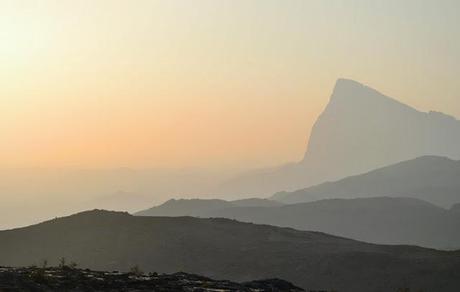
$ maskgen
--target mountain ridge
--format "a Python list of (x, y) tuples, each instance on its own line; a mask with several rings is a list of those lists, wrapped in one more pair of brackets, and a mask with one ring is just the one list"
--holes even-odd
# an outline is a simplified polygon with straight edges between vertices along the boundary
[(422, 199), (440, 206), (449, 207), (453, 204), (460, 202), (460, 181), (457, 180), (460, 175), (460, 161), (438, 156), (423, 156), (410, 160), (404, 161), (373, 170), (365, 173), (344, 178), (337, 181), (326, 182), (321, 184), (291, 192), (279, 192), (269, 198), (286, 203), (296, 203), (312, 201), (328, 198), (342, 198), (386, 196), (394, 196), (392, 197), (404, 196)]
[(257, 198), (250, 198), (246, 199), (242, 199), (230, 201), (219, 199), (171, 199), (159, 205), (133, 213), (139, 216), (148, 216), (153, 213), (157, 216), (193, 216), (209, 210), (216, 210), (234, 207), (270, 207), (283, 205), (283, 203), (273, 200)]
[(370, 244), (317, 232), (299, 231), (295, 229), (245, 223), (227, 219), (203, 219), (188, 217), (138, 217), (123, 213), (95, 210), (53, 220), (25, 228), (0, 232), (0, 266), (26, 266), (47, 258), (53, 264), (63, 256), (69, 261), (75, 261), (82, 267), (97, 270), (112, 270), (125, 271), (136, 264), (145, 272), (173, 273), (181, 271), (212, 278), (243, 282), (259, 278), (282, 278), (300, 287), (312, 290), (332, 290), (362, 292), (393, 291), (409, 285), (414, 289), (434, 290), (443, 282), (443, 291), (454, 292), (460, 284), (460, 253), (440, 251), (404, 245), (392, 246)]
[[(333, 198), (310, 202), (268, 207), (253, 207), (225, 206), (221, 208), (196, 209), (192, 212), (181, 212), (179, 207), (174, 213), (169, 208), (169, 216), (179, 216), (188, 215), (203, 218), (227, 218), (245, 222), (293, 228), (299, 230), (323, 232), (333, 235), (378, 244), (407, 244), (446, 250), (460, 249), (460, 214), (453, 209), (446, 209), (416, 198), (400, 197), (370, 197), (368, 198)], [(134, 214), (138, 216), (155, 216), (166, 215), (162, 205)]]
[(303, 159), (298, 162), (262, 172), (240, 176), (228, 181), (221, 186), (220, 192), (227, 194), (267, 195), (282, 191), (292, 191), (328, 181), (332, 181), (373, 170), (388, 165), (426, 155), (444, 156), (453, 159), (460, 159), (460, 121), (451, 116), (436, 112), (422, 112), (383, 94), (370, 87), (349, 79), (338, 79), (335, 85), (329, 102), (314, 124)]

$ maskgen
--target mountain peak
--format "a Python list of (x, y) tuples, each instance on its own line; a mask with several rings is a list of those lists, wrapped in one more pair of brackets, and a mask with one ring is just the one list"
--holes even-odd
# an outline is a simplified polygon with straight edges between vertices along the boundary
[(336, 82), (331, 99), (330, 105), (339, 103), (348, 105), (362, 110), (370, 106), (376, 108), (380, 105), (384, 104), (389, 106), (405, 108), (414, 111), (411, 107), (383, 94), (380, 92), (366, 85), (350, 79), (339, 78)]
[(432, 112), (422, 112), (359, 82), (342, 78), (337, 80), (330, 101), (318, 118), (311, 130), (307, 148), (303, 160), (298, 163), (273, 170), (271, 169), (261, 173), (254, 173), (232, 181), (232, 192), (259, 194), (275, 193), (283, 190), (290, 191), (303, 188), (324, 182), (338, 180), (345, 177), (365, 173), (375, 169), (427, 155), (445, 156), (451, 159), (460, 160), (460, 121), (445, 114)]
[(345, 78), (338, 78), (334, 87), (334, 91), (338, 91), (346, 89), (355, 88), (360, 89), (367, 86), (363, 84), (354, 80)]
[(343, 97), (350, 98), (354, 97), (357, 93), (364, 91), (367, 92), (371, 91), (372, 92), (376, 92), (375, 90), (371, 88), (366, 86), (363, 84), (353, 80), (349, 79), (339, 78), (336, 82), (333, 91), (332, 98)]
[(312, 184), (326, 180), (335, 180), (348, 176), (362, 173), (388, 165), (426, 155), (444, 156), (453, 159), (460, 159), (459, 140), (460, 123), (454, 119), (449, 119), (441, 114), (426, 114), (385, 95), (374, 89), (355, 81), (347, 79), (338, 79), (329, 103), (314, 125), (310, 137), (306, 154), (302, 163), (310, 167), (314, 166), (316, 179), (309, 179)]

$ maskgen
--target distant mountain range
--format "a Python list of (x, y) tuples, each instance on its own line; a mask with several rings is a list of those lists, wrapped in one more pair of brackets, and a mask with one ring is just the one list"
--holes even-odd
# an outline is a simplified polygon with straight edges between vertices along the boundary
[(309, 290), (329, 290), (361, 292), (395, 291), (406, 286), (414, 290), (456, 292), (460, 286), (460, 252), (445, 252), (409, 246), (390, 246), (369, 244), (316, 232), (297, 231), (293, 229), (237, 222), (227, 219), (201, 219), (189, 217), (137, 217), (124, 213), (101, 211), (90, 211), (67, 217), (53, 220), (29, 227), (0, 232), (0, 266), (26, 266), (48, 259), (51, 265), (64, 256), (68, 262), (75, 261), (81, 266), (101, 270), (118, 270), (125, 271), (136, 265), (145, 272), (154, 271), (165, 273), (180, 271), (199, 274), (218, 279), (227, 279), (241, 282), (253, 279), (282, 278)]
[(130, 169), (126, 168), (104, 169), (48, 168), (20, 168), (16, 169), (0, 168), (0, 230), (10, 228), (30, 225), (59, 216), (63, 216), (91, 209), (103, 209), (133, 212), (154, 204), (157, 204), (178, 195), (182, 197), (208, 197), (214, 185), (233, 176), (233, 171), (201, 169)]
[(224, 218), (235, 219), (239, 221), (295, 228), (301, 230), (319, 231), (331, 234), (368, 242), (383, 244), (408, 244), (441, 249), (460, 249), (460, 212), (453, 210), (448, 210), (417, 199), (405, 198), (377, 197), (373, 198), (349, 199), (328, 199), (313, 202), (269, 207), (265, 206), (254, 206), (248, 207), (238, 206), (226, 201), (216, 205), (215, 200), (171, 200), (162, 205), (139, 212), (134, 215), (143, 216), (193, 216), (207, 218)]
[(246, 199), (231, 201), (216, 199), (172, 199), (160, 205), (135, 213), (135, 215), (142, 216), (199, 216), (213, 210), (219, 210), (228, 208), (243, 207), (274, 207), (284, 205), (283, 203), (277, 201), (257, 198), (249, 198), (251, 199)]
[(304, 159), (300, 162), (269, 170), (263, 170), (234, 178), (221, 186), (220, 191), (224, 193), (259, 195), (268, 195), (280, 191), (291, 191), (325, 182), (363, 173), (381, 167), (427, 155), (443, 156), (456, 160), (460, 159), (460, 121), (450, 116), (436, 112), (421, 112), (382, 94), (373, 89), (351, 80), (339, 79), (336, 84), (329, 103), (313, 127)]
[[(275, 194), (270, 200), (251, 199), (252, 204), (246, 206), (238, 201), (230, 202), (222, 200), (171, 200), (161, 205), (136, 213), (141, 216), (170, 216), (223, 217), (241, 221), (296, 228), (302, 230), (313, 230), (369, 242), (385, 244), (410, 244), (441, 249), (451, 249), (460, 248), (460, 208), (458, 204), (449, 210), (452, 205), (460, 202), (460, 162), (441, 157), (426, 156), (372, 171), (366, 174), (355, 176), (293, 192), (283, 192)], [(276, 200), (282, 202), (277, 205)], [(288, 205), (278, 205), (284, 203)]]
[(434, 204), (449, 208), (456, 203), (460, 203), (460, 161), (456, 161), (441, 157), (431, 156), (425, 156), (386, 167), (371, 171), (365, 174), (350, 177), (334, 182), (330, 182), (292, 192), (281, 192), (274, 195), (272, 199), (287, 203), (309, 202), (322, 199), (331, 198), (345, 198), (368, 197), (382, 196), (403, 197), (410, 197), (425, 200)]
[[(353, 175), (358, 175), (381, 167), (427, 155), (441, 156), (456, 160), (460, 159), (460, 120), (436, 112), (424, 113), (411, 108), (354, 81), (339, 78), (336, 84), (329, 103), (313, 127), (306, 154), (301, 162), (289, 164), (269, 170), (265, 169), (243, 174), (239, 170), (221, 169), (129, 169), (125, 168), (109, 169), (40, 169), (0, 169), (0, 229), (25, 226), (58, 216), (63, 216), (84, 210), (97, 208), (119, 210), (132, 212), (162, 202), (173, 197), (192, 198), (241, 198), (259, 196), (267, 197), (282, 191), (291, 192), (329, 181), (334, 181)], [(445, 207), (458, 202), (456, 189), (451, 190), (438, 184), (432, 192), (426, 183), (426, 188), (418, 193), (419, 197)], [(286, 198), (286, 202), (300, 202), (333, 197), (322, 194), (316, 198), (312, 195), (297, 198), (293, 195)], [(383, 192), (364, 195), (392, 196), (396, 194)], [(417, 195), (405, 193), (406, 198)]]

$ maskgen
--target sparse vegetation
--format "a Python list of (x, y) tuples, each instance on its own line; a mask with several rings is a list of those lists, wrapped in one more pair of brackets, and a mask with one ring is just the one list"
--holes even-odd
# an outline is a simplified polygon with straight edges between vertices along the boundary
[(71, 269), (76, 269), (78, 265), (76, 262), (73, 261), (67, 266)]
[(66, 267), (66, 259), (65, 257), (61, 257), (59, 260), (59, 268), (61, 268), (61, 269)]
[(217, 281), (207, 278), (195, 275), (183, 273), (178, 273), (170, 275), (152, 273), (144, 277), (132, 278), (129, 274), (122, 274), (115, 272), (98, 272), (89, 270), (73, 269), (64, 269), (57, 267), (49, 267), (45, 269), (36, 267), (20, 268), (4, 268), (0, 267), (0, 291), (38, 291), (42, 292), (63, 291), (123, 291), (127, 292), (156, 291), (201, 291), (210, 290), (214, 291), (243, 292), (257, 291), (264, 292), (276, 292), (303, 291), (286, 281), (275, 279), (249, 282), (241, 284), (228, 281)]
[(39, 267), (40, 265), (40, 268), (44, 269), (48, 267), (48, 261), (49, 260), (45, 259), (41, 261)]
[(130, 268), (130, 274), (134, 275), (135, 276), (142, 276), (144, 273), (143, 272), (138, 265), (136, 265)]

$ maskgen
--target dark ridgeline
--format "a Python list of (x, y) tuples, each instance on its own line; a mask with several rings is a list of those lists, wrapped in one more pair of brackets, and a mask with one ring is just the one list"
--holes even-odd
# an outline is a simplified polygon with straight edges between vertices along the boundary
[(64, 265), (60, 267), (40, 267), (12, 268), (0, 267), (0, 291), (44, 292), (59, 291), (122, 291), (126, 292), (157, 291), (167, 292), (174, 291), (180, 292), (199, 291), (248, 292), (295, 292), (303, 290), (285, 281), (277, 279), (272, 279), (253, 281), (242, 283), (220, 280), (214, 280), (204, 277), (196, 275), (183, 273), (165, 274), (134, 272), (125, 273), (93, 271), (86, 269), (84, 270)]
[(136, 264), (145, 272), (173, 273), (180, 271), (202, 275), (216, 279), (227, 279), (239, 282), (250, 281), (254, 279), (282, 278), (308, 290), (329, 290), (361, 292), (394, 291), (402, 287), (432, 291), (456, 292), (460, 286), (460, 252), (445, 252), (409, 246), (389, 246), (369, 244), (316, 232), (308, 232), (265, 225), (257, 225), (225, 219), (201, 219), (189, 217), (136, 217), (129, 214), (94, 210), (24, 228), (0, 232), (0, 266), (27, 266), (45, 259), (54, 264), (53, 260), (64, 257), (69, 261), (79, 262), (79, 266), (100, 270), (114, 270), (127, 271)]
[[(142, 216), (172, 216), (223, 217), (241, 221), (296, 228), (302, 230), (312, 230), (374, 243), (391, 244), (408, 244), (441, 249), (453, 249), (460, 248), (460, 212), (455, 212), (459, 207), (450, 208), (453, 203), (460, 202), (460, 162), (441, 157), (425, 156), (372, 171), (366, 174), (349, 177), (335, 182), (331, 182), (292, 192), (283, 192), (275, 194), (270, 200), (255, 200), (252, 205), (248, 206), (220, 200), (171, 200), (162, 205), (141, 211), (135, 214)], [(275, 199), (288, 205), (277, 205)]]
[(416, 110), (355, 81), (343, 79), (339, 79), (336, 84), (329, 103), (314, 125), (311, 133), (307, 150), (304, 158), (301, 162), (270, 170), (256, 172), (239, 177), (227, 182), (220, 189), (222, 193), (235, 194), (269, 195), (279, 191), (291, 191), (321, 183), (367, 172), (374, 169), (423, 156), (431, 155), (447, 157), (456, 160), (460, 159), (460, 121), (450, 116), (436, 112), (425, 113)]
[[(213, 218), (217, 217), (234, 219), (239, 221), (293, 228), (301, 230), (318, 231), (363, 241), (382, 244), (404, 244), (451, 250), (460, 248), (460, 212), (442, 208), (418, 199), (406, 198), (374, 197), (376, 198), (342, 199), (329, 199), (306, 203), (302, 203), (273, 207), (249, 207), (229, 206), (213, 208), (192, 208), (185, 212), (180, 208), (174, 208), (175, 202), (186, 202), (190, 200), (170, 201), (161, 205), (135, 214), (141, 216), (182, 216), (187, 215), (206, 218)], [(193, 200), (195, 207), (199, 201), (206, 207), (206, 200)]]

